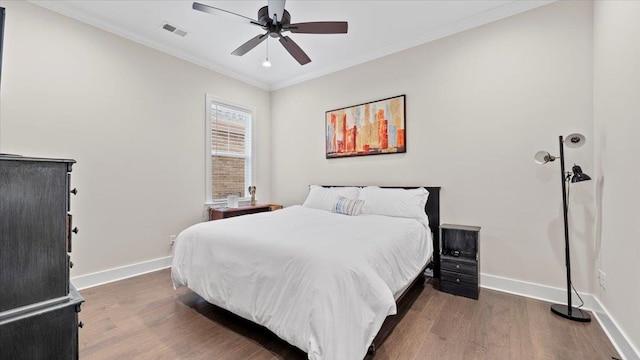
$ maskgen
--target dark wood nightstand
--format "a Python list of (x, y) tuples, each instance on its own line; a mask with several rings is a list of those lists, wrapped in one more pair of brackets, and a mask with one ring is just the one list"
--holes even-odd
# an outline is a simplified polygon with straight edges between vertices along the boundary
[(476, 299), (478, 299), (479, 294), (479, 283), (478, 279), (479, 269), (479, 235), (480, 227), (462, 225), (442, 224), (440, 227), (440, 247), (441, 251), (440, 268), (440, 291)]
[(225, 207), (215, 208), (209, 208), (209, 220), (216, 220), (228, 218), (238, 216), (257, 213), (271, 211), (283, 208), (281, 205), (269, 204), (264, 205), (241, 206), (237, 208), (229, 208)]

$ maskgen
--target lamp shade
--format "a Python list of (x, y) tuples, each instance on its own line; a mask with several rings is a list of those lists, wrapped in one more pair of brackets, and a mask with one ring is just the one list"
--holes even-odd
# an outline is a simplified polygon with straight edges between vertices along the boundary
[(577, 148), (582, 146), (586, 141), (586, 139), (584, 135), (578, 133), (574, 133), (569, 135), (565, 138), (564, 143), (567, 147), (572, 148)]
[(550, 152), (544, 151), (540, 151), (535, 154), (534, 158), (536, 162), (537, 163), (541, 165), (551, 161), (553, 161), (557, 158), (549, 153)]
[(570, 182), (574, 183), (578, 182), (591, 180), (591, 177), (588, 175), (583, 173), (580, 166), (579, 166), (575, 164), (572, 168), (573, 175)]

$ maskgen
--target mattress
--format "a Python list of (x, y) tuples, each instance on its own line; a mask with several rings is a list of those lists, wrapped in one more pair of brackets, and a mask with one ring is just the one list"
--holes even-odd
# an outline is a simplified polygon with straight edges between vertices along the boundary
[(362, 359), (387, 316), (396, 313), (395, 295), (405, 288), (418, 274), (432, 255), (432, 236), (426, 224), (414, 219), (373, 215), (348, 216), (300, 206), (293, 206), (277, 211), (248, 215), (193, 225), (180, 233), (175, 242), (172, 270), (174, 287), (186, 286), (212, 304), (219, 306), (269, 329), (284, 340), (308, 353), (308, 358), (313, 360)]

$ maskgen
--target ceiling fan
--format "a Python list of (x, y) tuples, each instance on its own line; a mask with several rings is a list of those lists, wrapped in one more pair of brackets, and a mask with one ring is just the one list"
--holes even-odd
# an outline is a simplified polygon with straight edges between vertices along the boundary
[(258, 10), (258, 21), (229, 11), (196, 2), (193, 3), (193, 9), (212, 14), (223, 16), (261, 27), (266, 33), (258, 35), (245, 43), (232, 52), (233, 55), (242, 56), (264, 41), (269, 36), (280, 39), (278, 40), (297, 62), (298, 61), (302, 66), (312, 61), (303, 50), (289, 37), (282, 34), (283, 32), (317, 34), (332, 34), (347, 33), (348, 29), (348, 23), (336, 21), (320, 22), (290, 23), (291, 18), (289, 13), (285, 8), (285, 0), (268, 0), (267, 5)]

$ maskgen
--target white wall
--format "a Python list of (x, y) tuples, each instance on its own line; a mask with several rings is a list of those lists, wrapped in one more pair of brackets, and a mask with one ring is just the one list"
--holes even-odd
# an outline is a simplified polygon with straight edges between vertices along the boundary
[[(559, 164), (535, 165), (531, 156), (542, 148), (557, 155), (557, 135), (578, 131), (588, 136), (587, 146), (566, 152), (568, 165), (577, 162), (597, 181), (573, 186), (571, 196), (571, 231), (574, 284), (582, 291), (595, 295), (637, 350), (640, 345), (639, 309), (640, 287), (634, 279), (640, 271), (640, 226), (637, 221), (640, 172), (634, 164), (640, 115), (640, 44), (636, 41), (640, 32), (640, 3), (624, 1), (589, 2), (559, 2), (324, 77), (268, 94), (264, 91), (24, 2), (3, 1), (7, 14), (2, 90), (0, 94), (0, 151), (35, 156), (76, 158), (72, 184), (81, 191), (71, 205), (79, 231), (74, 246), (72, 277), (170, 255), (168, 236), (204, 218), (204, 93), (256, 108), (256, 148), (259, 200), (291, 204), (303, 202), (309, 184), (442, 185), (442, 221), (482, 226), (481, 273), (564, 289), (564, 269)], [(407, 154), (325, 160), (324, 155), (324, 111), (400, 94), (407, 94)], [(597, 268), (607, 272), (606, 292), (598, 287)]]
[[(542, 148), (558, 156), (558, 136), (580, 131), (590, 140), (584, 148), (566, 151), (568, 165), (579, 163), (587, 174), (592, 171), (592, 5), (588, 2), (559, 2), (301, 84), (272, 92), (272, 196), (287, 205), (303, 202), (309, 184), (442, 185), (442, 222), (481, 225), (481, 273), (565, 289), (564, 249), (560, 173), (558, 162), (542, 166), (534, 164), (533, 155)], [(398, 95), (407, 94), (407, 154), (402, 154), (325, 160), (324, 111)], [(591, 292), (594, 269), (593, 236), (593, 184), (578, 184), (571, 189), (571, 228), (573, 259), (573, 281), (580, 291)]]
[(22, 1), (4, 1), (1, 5), (7, 8), (0, 118), (0, 152), (35, 156), (73, 158), (79, 162), (74, 166), (72, 182), (80, 194), (71, 202), (75, 225), (81, 230), (74, 240), (72, 277), (158, 258), (170, 256), (169, 235), (176, 234), (187, 226), (204, 219), (205, 166), (205, 93), (256, 108), (256, 144), (258, 201), (270, 201), (269, 96), (267, 92)]
[(594, 6), (594, 127), (596, 143), (595, 149), (596, 201), (597, 214), (595, 251), (599, 256), (596, 266), (606, 273), (605, 290), (598, 287), (598, 280), (594, 277), (594, 292), (635, 348), (636, 354), (640, 355), (640, 281), (637, 276), (640, 272), (640, 169), (638, 165), (640, 126), (640, 41), (640, 1), (597, 1)]

